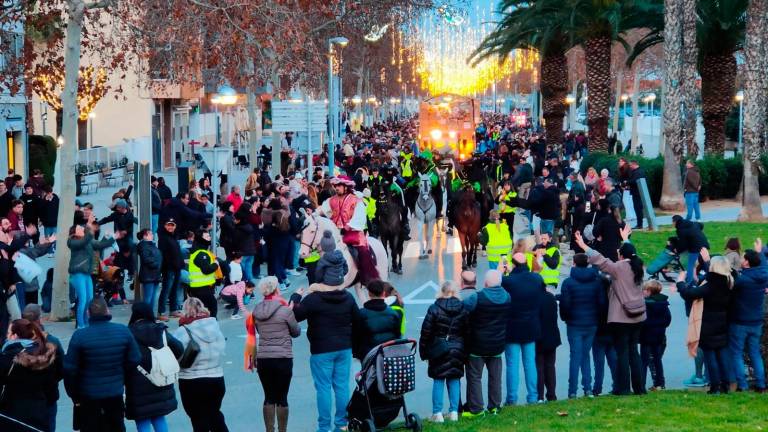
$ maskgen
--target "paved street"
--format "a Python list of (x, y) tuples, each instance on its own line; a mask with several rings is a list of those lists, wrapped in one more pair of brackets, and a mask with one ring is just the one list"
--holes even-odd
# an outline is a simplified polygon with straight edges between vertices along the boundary
[[(390, 280), (406, 299), (407, 336), (418, 339), (421, 323), (428, 307), (433, 301), (440, 283), (447, 278), (457, 278), (460, 271), (460, 251), (454, 238), (442, 235), (434, 249), (446, 253), (431, 256), (428, 260), (418, 260), (415, 241), (407, 246), (403, 263), (404, 275), (390, 274)], [(232, 431), (247, 431), (260, 430), (263, 395), (257, 375), (243, 370), (243, 349), (245, 333), (243, 320), (230, 320), (227, 312), (220, 309), (220, 321), (227, 340), (225, 372), (227, 390), (222, 409)], [(315, 394), (309, 370), (309, 345), (304, 334), (294, 344), (294, 376), (289, 397), (291, 410), (289, 431), (313, 431), (316, 416)], [(683, 303), (677, 294), (671, 294), (673, 322), (668, 334), (668, 346), (664, 361), (668, 388), (680, 388), (683, 379), (692, 373), (692, 361), (687, 356), (684, 342), (686, 325)], [(426, 418), (431, 412), (431, 382), (426, 374), (426, 362), (418, 362), (417, 389), (406, 398), (409, 407)], [(558, 349), (557, 362), (558, 397), (565, 398), (567, 391), (568, 350), (564, 323), (560, 322), (563, 345)], [(104, 216), (107, 201), (114, 189), (101, 189), (99, 193), (80, 197), (81, 201), (93, 201), (98, 216)], [(179, 398), (179, 408), (168, 417), (170, 431), (190, 430), (189, 421), (183, 410)], [(62, 430), (71, 429), (71, 400), (64, 396), (59, 403), (58, 427)], [(66, 346), (74, 329), (74, 323), (47, 323), (47, 330), (60, 337)], [(127, 323), (130, 313), (130, 306), (118, 306), (113, 309), (114, 321)], [(292, 290), (307, 284), (305, 277), (292, 277)], [(478, 272), (480, 281), (487, 268), (487, 261), (481, 257)], [(235, 183), (242, 184), (246, 172), (238, 172), (233, 175)], [(167, 174), (167, 182), (175, 191), (175, 178)], [(359, 369), (359, 362), (353, 364), (353, 376)], [(52, 259), (44, 258), (44, 265), (52, 265)], [(178, 325), (172, 320), (169, 327), (174, 330)], [(135, 430), (134, 424), (130, 421), (128, 430)], [(306, 323), (302, 323), (302, 329), (306, 331)], [(564, 264), (563, 272), (569, 271)], [(611, 388), (606, 382), (605, 388)]]

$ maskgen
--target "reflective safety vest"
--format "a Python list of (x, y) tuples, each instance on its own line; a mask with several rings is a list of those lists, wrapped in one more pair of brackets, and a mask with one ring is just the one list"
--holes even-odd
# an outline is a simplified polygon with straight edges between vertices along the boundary
[[(549, 268), (549, 266), (545, 263), (542, 264), (542, 268), (540, 273), (546, 285), (552, 285), (557, 286), (559, 282), (560, 274), (560, 268), (562, 261), (562, 255), (560, 255), (557, 265), (554, 269)], [(547, 256), (552, 257), (559, 249), (555, 246), (550, 246), (545, 252)]]
[(195, 288), (215, 285), (216, 281), (216, 273), (204, 274), (202, 270), (194, 263), (194, 261), (198, 254), (203, 253), (208, 254), (212, 263), (216, 262), (215, 256), (209, 250), (200, 249), (191, 254), (189, 261), (189, 284), (190, 288)]
[(400, 164), (401, 172), (401, 177), (409, 178), (413, 176), (412, 165), (412, 154), (401, 153), (402, 160)]
[(534, 254), (530, 252), (525, 252), (527, 266), (529, 271), (533, 271), (533, 262), (535, 258)]
[(390, 306), (393, 310), (398, 311), (401, 315), (402, 316), (400, 326), (400, 331), (401, 337), (404, 337), (406, 333), (406, 323), (405, 312), (404, 308), (395, 303), (396, 304), (394, 304)]
[(489, 262), (499, 262), (502, 255), (506, 255), (508, 262), (513, 243), (509, 233), (508, 225), (504, 222), (500, 222), (498, 230), (495, 222), (490, 222), (485, 226), (488, 236), (488, 242), (486, 246), (487, 254)]
[(320, 253), (316, 250), (312, 250), (312, 251), (304, 260), (305, 263), (311, 263), (319, 261), (320, 257)]
[(365, 197), (364, 201), (366, 205), (366, 213), (368, 221), (373, 220), (374, 216), (375, 218), (376, 212), (376, 200), (370, 197)]
[(499, 214), (516, 213), (516, 208), (506, 204), (506, 201), (511, 199), (517, 197), (517, 193), (515, 191), (511, 191), (500, 201), (500, 209)]

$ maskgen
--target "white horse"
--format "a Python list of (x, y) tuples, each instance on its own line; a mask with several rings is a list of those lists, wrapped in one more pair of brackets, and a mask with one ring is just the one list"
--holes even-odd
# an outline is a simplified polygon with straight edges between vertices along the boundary
[(417, 224), (417, 239), (419, 243), (420, 251), (419, 259), (423, 259), (427, 258), (429, 254), (432, 254), (432, 239), (436, 218), (437, 210), (436, 205), (431, 193), (432, 186), (431, 179), (429, 174), (420, 174), (419, 181), (419, 195), (416, 202), (414, 214)]
[[(348, 265), (348, 271), (344, 279), (343, 286), (347, 288), (354, 285), (355, 290), (359, 300), (362, 304), (367, 297), (365, 291), (360, 283), (356, 281), (358, 274), (358, 269), (355, 261), (352, 257), (347, 245), (342, 240), (340, 232), (334, 223), (326, 217), (313, 214), (306, 218), (305, 225), (301, 235), (300, 258), (306, 258), (314, 250), (319, 250), (322, 237), (325, 230), (330, 230), (335, 241), (337, 250), (341, 251)], [(389, 263), (387, 253), (381, 242), (377, 239), (373, 237), (367, 237), (368, 243), (372, 250), (376, 258), (376, 267), (381, 280), (388, 280), (388, 271)]]

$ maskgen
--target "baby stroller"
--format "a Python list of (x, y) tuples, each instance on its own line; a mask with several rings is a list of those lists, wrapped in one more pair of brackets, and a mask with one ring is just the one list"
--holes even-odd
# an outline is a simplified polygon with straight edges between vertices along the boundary
[(119, 296), (119, 300), (125, 300), (126, 296), (124, 288), (125, 272), (122, 268), (115, 266), (105, 265), (102, 269), (96, 280), (95, 289), (95, 296), (101, 296), (111, 305)]
[(669, 282), (675, 282), (677, 276), (684, 268), (680, 260), (680, 255), (677, 250), (678, 241), (677, 237), (670, 237), (664, 250), (658, 254), (651, 263), (647, 266), (646, 271), (652, 279), (658, 280), (660, 277)]
[(401, 408), (405, 419), (405, 428), (414, 431), (422, 431), (422, 421), (416, 413), (408, 413), (403, 395), (415, 389), (415, 353), (417, 342), (411, 339), (401, 339), (387, 342), (372, 349), (363, 360), (361, 370), (356, 376), (357, 385), (348, 405), (349, 427), (350, 431), (374, 432), (388, 426), (399, 415)]

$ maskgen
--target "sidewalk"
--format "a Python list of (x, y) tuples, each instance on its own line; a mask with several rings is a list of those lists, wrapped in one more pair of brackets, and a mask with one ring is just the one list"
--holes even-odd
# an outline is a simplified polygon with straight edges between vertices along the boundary
[[(737, 220), (741, 207), (740, 203), (734, 200), (714, 200), (701, 203), (701, 222), (729, 222)], [(655, 217), (658, 225), (672, 225), (672, 215), (677, 214), (686, 217), (686, 210), (682, 211)], [(768, 216), (768, 197), (762, 197), (762, 203), (763, 213)]]

